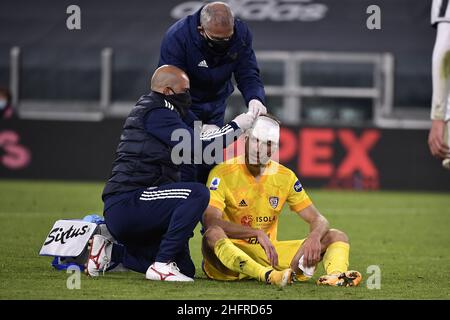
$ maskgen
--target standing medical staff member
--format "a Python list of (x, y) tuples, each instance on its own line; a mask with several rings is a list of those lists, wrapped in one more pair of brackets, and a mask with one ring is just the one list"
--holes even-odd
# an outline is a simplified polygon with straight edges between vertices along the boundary
[[(191, 82), (192, 105), (190, 110), (195, 118), (202, 121), (203, 125), (223, 126), (227, 99), (233, 92), (232, 76), (234, 75), (238, 88), (241, 92), (246, 104), (255, 117), (261, 114), (266, 114), (265, 99), (265, 94), (252, 44), (252, 34), (244, 22), (235, 18), (229, 6), (221, 2), (212, 2), (204, 6), (195, 13), (181, 19), (171, 26), (162, 40), (159, 65), (169, 64), (176, 66), (185, 71)], [(193, 173), (194, 168), (184, 168), (182, 172), (182, 180), (205, 182), (211, 167), (199, 167), (199, 174)]]

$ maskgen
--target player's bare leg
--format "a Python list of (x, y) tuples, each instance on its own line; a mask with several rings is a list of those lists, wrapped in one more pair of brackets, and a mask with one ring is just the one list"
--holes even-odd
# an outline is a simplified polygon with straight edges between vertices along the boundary
[(237, 274), (241, 273), (261, 281), (281, 287), (285, 286), (292, 283), (293, 272), (290, 268), (279, 271), (259, 264), (255, 261), (243, 251), (234, 245), (226, 235), (222, 228), (217, 226), (213, 226), (208, 228), (203, 237), (202, 250), (203, 256), (219, 270), (224, 273), (229, 273), (230, 270), (236, 272)]

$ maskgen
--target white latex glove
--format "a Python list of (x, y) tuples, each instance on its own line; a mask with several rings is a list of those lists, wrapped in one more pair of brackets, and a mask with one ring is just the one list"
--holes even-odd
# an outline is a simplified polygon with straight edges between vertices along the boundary
[(249, 112), (245, 113), (243, 113), (239, 115), (235, 118), (233, 120), (238, 126), (240, 129), (244, 131), (252, 127), (255, 117), (253, 113)]
[(267, 109), (260, 101), (256, 99), (251, 99), (253, 100), (250, 100), (248, 107), (249, 112), (253, 113), (255, 117), (255, 118), (260, 115), (264, 115), (267, 114)]
[(219, 130), (220, 129), (217, 125), (211, 124), (203, 124), (201, 131), (202, 134), (207, 132)]
[(217, 125), (211, 124), (204, 124), (201, 129), (200, 136), (203, 137), (208, 135), (212, 133), (220, 131), (220, 129)]

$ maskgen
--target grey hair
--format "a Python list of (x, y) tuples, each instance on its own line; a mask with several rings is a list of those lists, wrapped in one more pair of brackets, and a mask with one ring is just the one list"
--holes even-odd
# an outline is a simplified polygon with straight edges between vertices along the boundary
[[(200, 23), (204, 28), (211, 23), (222, 26), (223, 27), (234, 26), (234, 15), (230, 8), (228, 4), (221, 2), (213, 2), (205, 5), (202, 9), (200, 13)], [(222, 4), (225, 10), (219, 9), (214, 6), (218, 4)]]

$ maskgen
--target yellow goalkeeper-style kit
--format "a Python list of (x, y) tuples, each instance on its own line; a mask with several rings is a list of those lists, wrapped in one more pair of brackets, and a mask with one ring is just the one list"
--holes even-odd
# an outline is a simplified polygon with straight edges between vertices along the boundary
[(259, 176), (259, 181), (249, 172), (242, 156), (217, 165), (209, 174), (208, 185), (210, 192), (210, 205), (224, 212), (224, 220), (264, 230), (272, 241), (276, 241), (278, 220), (280, 214), (285, 203), (288, 203), (292, 211), (297, 212), (313, 204), (295, 174), (291, 170), (276, 162), (270, 161), (263, 175)]
[[(241, 156), (218, 165), (210, 172), (207, 184), (210, 191), (210, 205), (222, 211), (224, 220), (258, 229), (264, 230), (269, 237), (278, 252), (279, 265), (275, 268), (281, 270), (288, 268), (293, 257), (304, 240), (277, 241), (277, 228), (279, 216), (286, 201), (291, 210), (297, 212), (311, 205), (311, 201), (295, 174), (289, 169), (274, 161), (270, 161), (263, 174), (257, 180), (248, 170), (243, 157)], [(262, 247), (257, 243), (255, 238), (248, 239), (230, 239), (233, 243), (261, 265), (270, 267), (270, 263)], [(233, 272), (221, 272), (205, 258), (203, 268), (206, 274), (211, 278), (219, 280), (235, 280), (247, 278), (245, 274)]]

